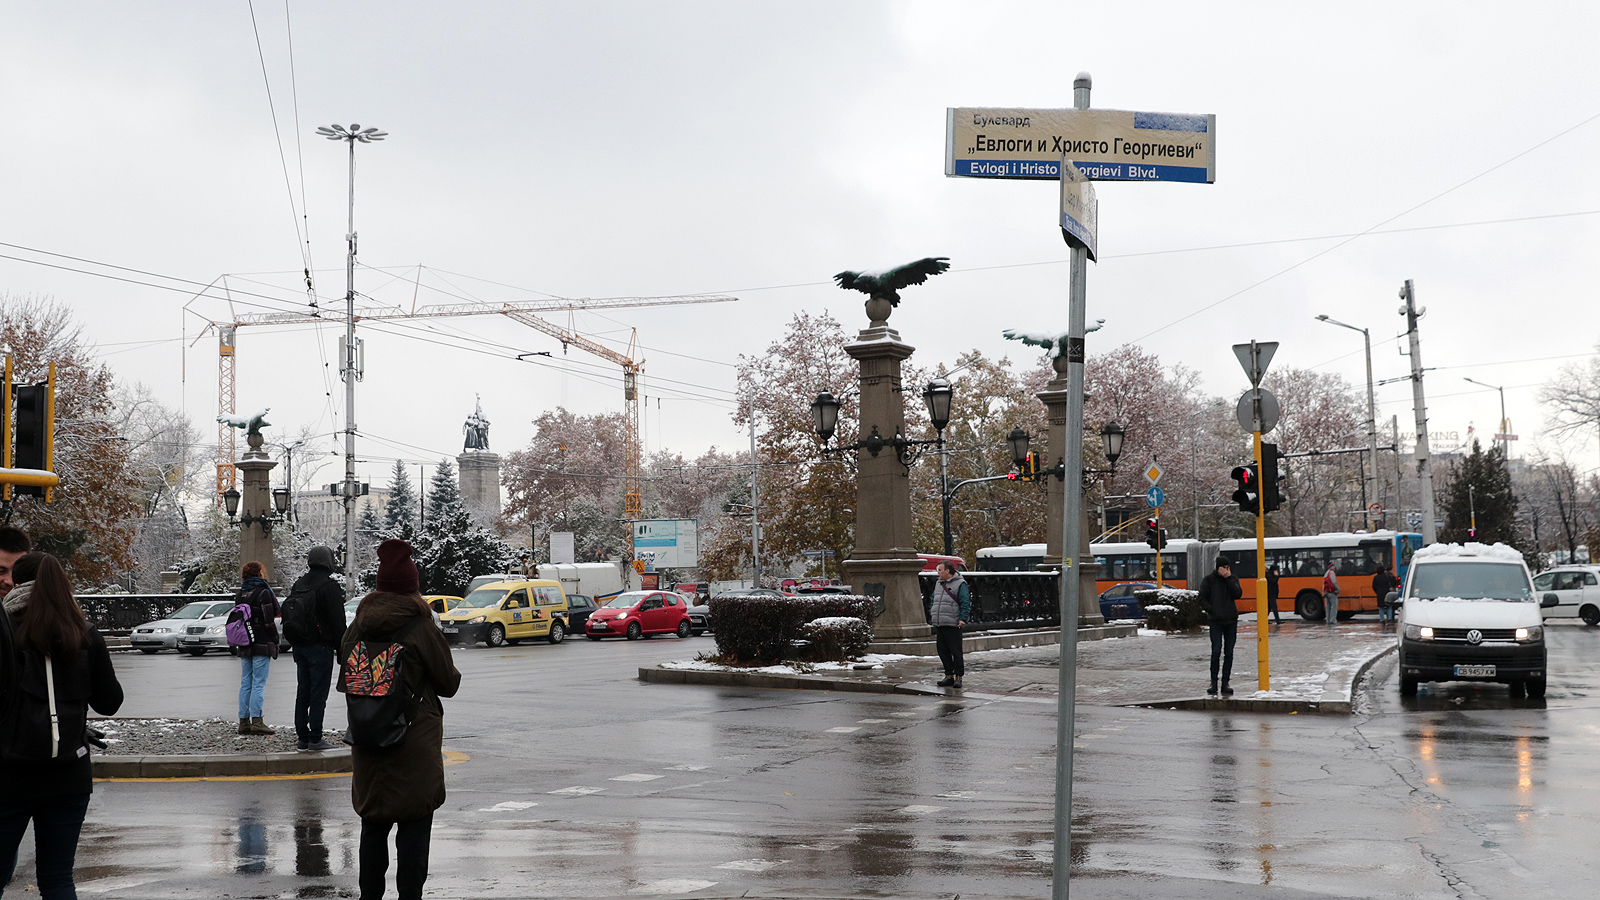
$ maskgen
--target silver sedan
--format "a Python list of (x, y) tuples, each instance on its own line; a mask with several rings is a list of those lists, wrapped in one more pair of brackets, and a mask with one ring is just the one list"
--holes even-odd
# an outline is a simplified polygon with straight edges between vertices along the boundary
[(179, 637), (184, 635), (188, 626), (201, 624), (201, 620), (225, 616), (235, 603), (231, 601), (206, 601), (187, 604), (167, 618), (142, 624), (136, 627), (130, 636), (131, 647), (146, 653), (157, 653), (163, 650), (174, 650), (178, 648)]

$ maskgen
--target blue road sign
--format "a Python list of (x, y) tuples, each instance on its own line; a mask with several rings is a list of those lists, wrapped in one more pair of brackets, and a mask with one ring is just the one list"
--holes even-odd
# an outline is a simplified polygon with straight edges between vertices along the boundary
[(1164, 493), (1160, 487), (1152, 486), (1146, 493), (1147, 504), (1151, 507), (1160, 507), (1164, 501)]

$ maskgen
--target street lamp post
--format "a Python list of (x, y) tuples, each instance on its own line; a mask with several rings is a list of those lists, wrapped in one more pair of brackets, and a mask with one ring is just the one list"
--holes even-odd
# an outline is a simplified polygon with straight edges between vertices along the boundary
[(344, 519), (345, 572), (350, 572), (354, 557), (357, 483), (355, 467), (355, 382), (361, 378), (360, 355), (355, 333), (354, 296), (354, 269), (357, 252), (357, 237), (353, 222), (355, 162), (354, 147), (356, 143), (369, 143), (383, 140), (388, 134), (375, 128), (361, 129), (357, 123), (347, 128), (336, 124), (317, 128), (317, 133), (330, 140), (347, 142), (349, 149), (347, 256), (347, 288), (346, 299), (347, 319), (341, 373), (346, 386), (345, 477), (342, 487)]
[(1504, 394), (1504, 387), (1492, 385), (1464, 376), (1464, 381), (1495, 390), (1499, 393), (1500, 405), (1500, 423), (1495, 436), (1496, 442), (1501, 445), (1503, 457), (1509, 466), (1509, 427), (1506, 417)]
[[(1370, 336), (1369, 330), (1337, 321), (1326, 315), (1319, 315), (1315, 317), (1320, 321), (1360, 332), (1364, 339), (1367, 386), (1367, 398), (1368, 416), (1367, 427), (1369, 439), (1369, 467), (1366, 471), (1371, 474), (1363, 479), (1363, 513), (1368, 532), (1375, 530), (1375, 522), (1370, 510), (1368, 498), (1377, 496), (1378, 488), (1377, 431), (1376, 427), (1374, 385)], [(1370, 492), (1367, 485), (1369, 481), (1371, 485)]]

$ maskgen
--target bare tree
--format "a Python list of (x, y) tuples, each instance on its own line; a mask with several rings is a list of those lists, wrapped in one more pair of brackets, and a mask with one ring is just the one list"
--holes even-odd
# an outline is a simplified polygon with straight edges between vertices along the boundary
[(1596, 344), (1597, 353), (1584, 361), (1567, 364), (1560, 369), (1556, 377), (1542, 387), (1538, 399), (1549, 408), (1548, 430), (1551, 435), (1557, 437), (1575, 436), (1586, 428), (1600, 429), (1600, 344)]

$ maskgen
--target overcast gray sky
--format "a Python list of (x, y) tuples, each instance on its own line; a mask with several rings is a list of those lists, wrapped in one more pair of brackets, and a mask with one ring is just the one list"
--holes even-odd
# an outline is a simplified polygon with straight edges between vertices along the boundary
[[(303, 211), (322, 304), (342, 309), (347, 156), (312, 130), (334, 122), (384, 128), (389, 140), (358, 148), (357, 211), (363, 294), (392, 305), (727, 292), (739, 302), (582, 314), (559, 323), (623, 349), (634, 327), (646, 359), (646, 450), (742, 446), (731, 420), (736, 355), (763, 351), (797, 310), (830, 310), (853, 331), (865, 324), (859, 296), (827, 283), (832, 273), (945, 254), (955, 269), (910, 292), (892, 321), (929, 367), (972, 348), (1031, 362), (1031, 352), (1001, 339), (1004, 327), (1065, 328), (1067, 270), (1052, 184), (945, 178), (942, 171), (946, 106), (1070, 107), (1074, 74), (1092, 72), (1094, 106), (1217, 115), (1216, 184), (1099, 183), (1101, 261), (1089, 271), (1091, 354), (1131, 341), (1203, 374), (1208, 391), (1232, 397), (1247, 386), (1228, 346), (1249, 339), (1281, 341), (1276, 364), (1319, 368), (1364, 383), (1360, 335), (1313, 321), (1318, 312), (1373, 330), (1376, 378), (1403, 376), (1397, 291), (1406, 277), (1417, 283), (1432, 431), (1493, 433), (1499, 398), (1462, 378), (1503, 385), (1520, 455), (1546, 446), (1536, 389), (1562, 365), (1595, 352), (1600, 136), (1600, 11), (1592, 4), (1390, 3), (1301, 4), (873, 3), (292, 3), (236, 2), (10, 3), (0, 18), (0, 242), (207, 283), (228, 273), (238, 313), (305, 309), (296, 218)], [(616, 368), (509, 320), (422, 320), (367, 328), (367, 373), (357, 401), (365, 475), (379, 481), (391, 458), (432, 461), (461, 450), (461, 424), (480, 392), (498, 452), (525, 445), (535, 416), (559, 404), (583, 414), (623, 408)], [(227, 302), (0, 258), (0, 290), (68, 301), (117, 372), (184, 406), (208, 436), (216, 406), (216, 339), (199, 329), (232, 316)], [(271, 407), (280, 436), (306, 423), (329, 435), (342, 425), (342, 390), (332, 369), (339, 326), (245, 329), (239, 337), (238, 408)], [(1379, 416), (1412, 428), (1409, 383), (1379, 387)], [(5, 246), (0, 254), (107, 273), (115, 271)], [(1585, 469), (1599, 461), (1592, 435), (1566, 448)]]

